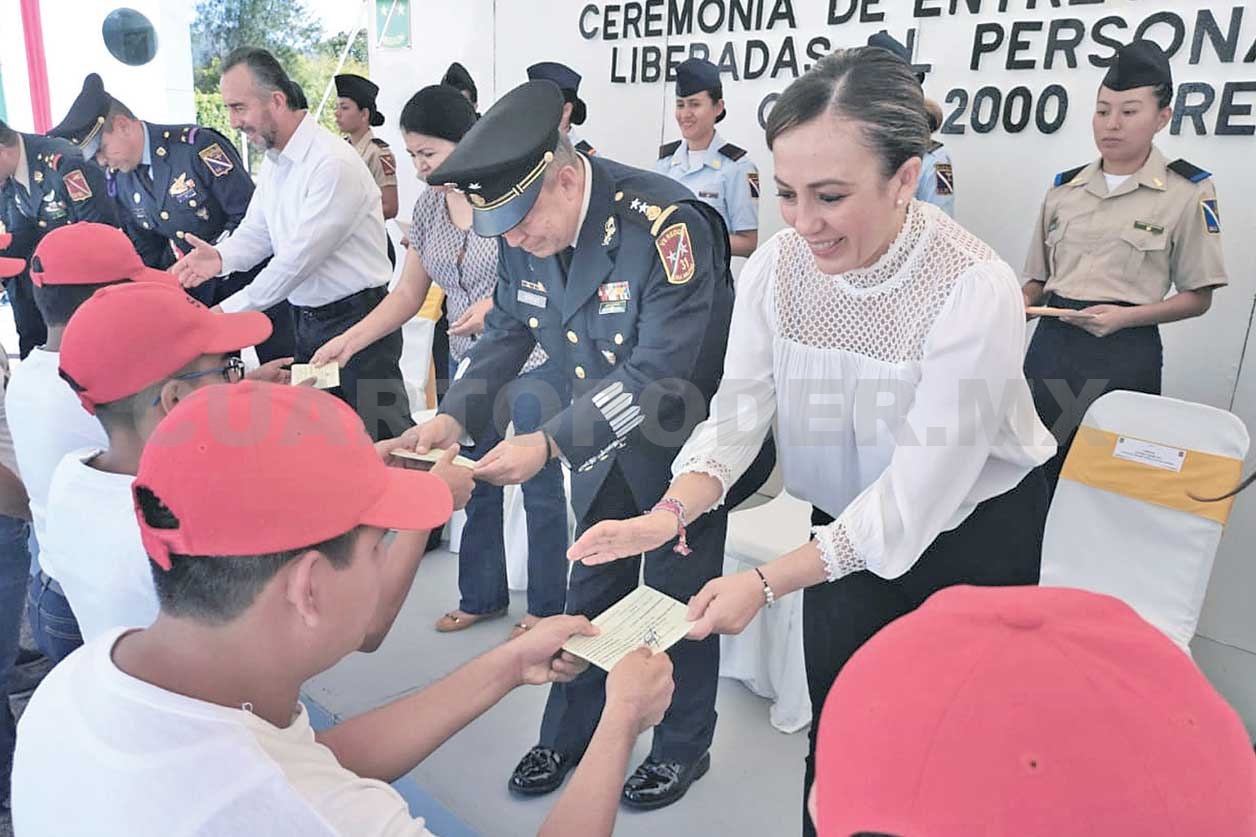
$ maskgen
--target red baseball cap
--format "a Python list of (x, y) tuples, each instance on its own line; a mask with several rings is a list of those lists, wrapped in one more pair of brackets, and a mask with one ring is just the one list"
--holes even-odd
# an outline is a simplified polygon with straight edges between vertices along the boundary
[[(24, 259), (8, 257), (0, 257), (0, 278), (9, 278), (19, 274), (26, 268), (26, 263)], [(12, 239), (12, 235), (7, 233), (0, 233), (0, 251), (4, 251), (10, 246)]]
[[(152, 561), (169, 570), (169, 555), (250, 556), (299, 549), (343, 534), (360, 525), (407, 530), (430, 530), (449, 520), (454, 502), (446, 483), (430, 473), (387, 467), (380, 459), (359, 417), (341, 399), (312, 388), (244, 381), (238, 384), (206, 387), (193, 393), (166, 416), (146, 443), (133, 489), (142, 540)], [(141, 489), (150, 492), (173, 514), (174, 529), (148, 525), (138, 499)]]
[(87, 411), (95, 414), (95, 406), (133, 395), (151, 384), (173, 376), (202, 355), (233, 352), (263, 342), (273, 331), (269, 319), (261, 312), (214, 313), (174, 284), (141, 282), (107, 286), (99, 290), (72, 315), (64, 331), (60, 351), (60, 373), (75, 390)]
[(167, 272), (146, 267), (126, 234), (116, 227), (92, 222), (80, 222), (61, 227), (45, 235), (37, 246), (31, 259), (30, 276), (35, 286), (54, 285), (101, 285), (126, 280), (138, 282), (158, 282), (178, 286), (177, 280)]
[(1074, 589), (953, 587), (934, 594), (921, 608), (886, 627), (852, 656), (833, 685), (820, 720), (817, 750), (818, 834), (834, 837), (870, 832), (907, 837), (972, 837), (976, 835), (1057, 836), (1256, 835), (1256, 758), (1240, 717), (1217, 693), (1186, 654), (1119, 599)]

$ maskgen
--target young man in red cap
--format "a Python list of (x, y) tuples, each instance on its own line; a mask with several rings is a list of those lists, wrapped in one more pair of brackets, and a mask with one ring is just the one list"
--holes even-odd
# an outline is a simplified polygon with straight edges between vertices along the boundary
[(1065, 588), (959, 586), (939, 591), (917, 610), (884, 628), (852, 657), (836, 679), (819, 722), (816, 779), (808, 807), (821, 837), (871, 833), (899, 837), (972, 837), (979, 835), (1070, 837), (1248, 837), (1256, 833), (1256, 763), (1243, 722), (1174, 643), (1116, 598)]
[[(29, 272), (36, 304), (48, 329), (45, 343), (33, 349), (14, 372), (5, 394), (5, 406), (13, 436), (19, 470), (30, 498), (30, 509), (37, 544), (47, 543), (46, 516), (48, 493), (54, 470), (66, 453), (83, 448), (106, 448), (108, 443), (103, 427), (83, 406), (58, 374), (62, 334), (71, 316), (99, 287), (127, 282), (153, 282), (178, 286), (167, 272), (147, 269), (123, 231), (105, 224), (82, 222), (58, 228), (44, 236), (31, 259)], [(57, 662), (82, 643), (79, 626), (58, 582), (54, 558), (45, 557), (30, 584), (28, 595), (29, 619), (37, 646), (51, 659)]]
[[(559, 649), (572, 636), (597, 632), (583, 616), (555, 616), (462, 667), (435, 685), (315, 735), (298, 695), (302, 684), (360, 646), (371, 627), (383, 587), (385, 529), (432, 529), (448, 519), (453, 504), (447, 487), (433, 475), (385, 467), (353, 410), (323, 391), (249, 383), (205, 388), (182, 401), (161, 423), (145, 448), (133, 488), (135, 509), (161, 605), (160, 617), (146, 630), (112, 629), (56, 667), (36, 693), (21, 722), (15, 774), (15, 828), (24, 834), (163, 835), (429, 835), (421, 819), (413, 819), (402, 796), (388, 786), (517, 685), (570, 680), (582, 667)], [(606, 710), (589, 754), (541, 833), (594, 835), (611, 833), (622, 775), (634, 740), (643, 728), (661, 719), (672, 693), (670, 660), (643, 650), (628, 657), (608, 678)], [(49, 803), (47, 787), (74, 787), (79, 795), (72, 810)]]
[[(17, 463), (2, 403), (0, 403), (0, 810), (7, 809), (9, 801), (9, 782), (15, 739), (15, 720), (9, 705), (9, 683), (18, 655), (23, 600), (28, 583), (30, 557), (27, 545), (29, 532), (29, 511), (26, 492), (17, 474)], [(0, 280), (19, 276), (26, 268), (25, 260), (0, 257)], [(9, 378), (7, 355), (4, 347), (0, 345), (0, 387), (4, 386)], [(0, 233), (0, 252), (7, 248), (9, 236)]]
[(108, 438), (107, 448), (86, 447), (67, 454), (54, 472), (49, 489), (43, 557), (66, 594), (85, 641), (117, 625), (146, 626), (157, 616), (157, 601), (131, 509), (130, 485), (146, 440), (162, 417), (193, 390), (213, 383), (236, 382), (243, 377), (242, 361), (228, 355), (261, 342), (271, 333), (271, 322), (260, 312), (232, 315), (216, 314), (169, 283), (136, 282), (99, 289), (73, 314), (62, 335), (59, 372), (86, 410), (99, 420)]

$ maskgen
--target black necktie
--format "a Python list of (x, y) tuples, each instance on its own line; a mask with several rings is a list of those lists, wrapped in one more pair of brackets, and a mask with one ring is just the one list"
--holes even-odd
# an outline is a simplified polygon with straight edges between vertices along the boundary
[(557, 254), (564, 278), (565, 279), (568, 277), (573, 259), (574, 251), (574, 247), (567, 247)]
[(136, 168), (137, 178), (148, 194), (150, 198), (155, 198), (154, 191), (154, 183), (150, 171), (151, 167), (147, 164), (141, 164)]

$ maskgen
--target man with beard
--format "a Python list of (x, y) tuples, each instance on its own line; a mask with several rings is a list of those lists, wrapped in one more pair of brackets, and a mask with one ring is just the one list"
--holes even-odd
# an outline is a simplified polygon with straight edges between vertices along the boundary
[[(273, 55), (263, 49), (245, 46), (227, 56), (219, 86), (234, 130), (244, 131), (250, 142), (266, 152), (256, 191), (244, 218), (231, 237), (215, 246), (188, 234), (193, 249), (171, 268), (185, 287), (193, 287), (215, 276), (247, 269), (271, 256), (253, 282), (218, 304), (222, 311), (263, 310), (286, 298), (294, 308), (296, 361), (307, 362), (315, 350), (365, 317), (385, 297), (391, 272), (386, 253), (380, 190), (352, 146), (321, 127), (301, 104), (303, 97)], [(413, 424), (398, 364), (402, 339), (398, 330), (358, 353), (340, 371), (338, 394), (358, 412), (375, 440), (395, 436)]]

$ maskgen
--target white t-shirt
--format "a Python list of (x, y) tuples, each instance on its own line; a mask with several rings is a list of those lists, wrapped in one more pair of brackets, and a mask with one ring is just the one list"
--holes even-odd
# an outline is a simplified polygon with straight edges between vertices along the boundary
[[(28, 493), (36, 538), (41, 547), (46, 543), (46, 513), (49, 488), (54, 470), (66, 453), (85, 447), (105, 448), (108, 439), (100, 422), (86, 411), (70, 387), (58, 374), (59, 353), (36, 348), (15, 367), (5, 393), (5, 409), (15, 445), (18, 471)], [(59, 579), (57, 568), (40, 555), (40, 565), (48, 575)]]
[(1107, 187), (1109, 193), (1113, 192), (1133, 175), (1122, 175), (1112, 174), (1105, 172), (1104, 175)]
[(112, 661), (111, 651), (124, 630), (116, 629), (79, 648), (53, 669), (36, 691), (19, 723), (12, 792), (15, 834), (106, 837), (202, 837), (277, 836), (432, 837), (422, 820), (411, 817), (404, 799), (386, 783), (360, 778), (339, 765), (331, 751), (316, 741), (303, 706), (299, 706), (289, 727), (280, 729), (246, 711), (212, 704), (170, 692), (123, 673)]
[(41, 548), (41, 562), (46, 555), (58, 570), (56, 576), (76, 617), (85, 642), (115, 627), (148, 627), (157, 617), (158, 603), (147, 555), (143, 547), (131, 492), (134, 476), (104, 472), (86, 464), (101, 452), (98, 448), (84, 448), (67, 454), (55, 470), (49, 492), (46, 542)]
[[(16, 477), (19, 473), (12, 435), (5, 414), (3, 400), (0, 398), (0, 464), (12, 471)], [(11, 376), (7, 353), (4, 347), (0, 344), (0, 388), (6, 387)]]

